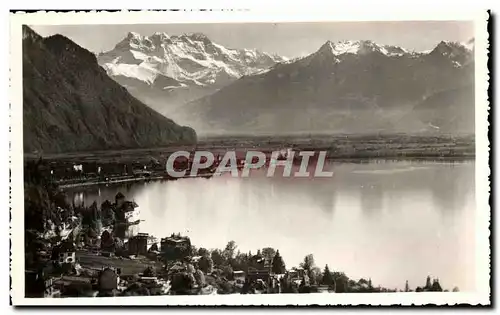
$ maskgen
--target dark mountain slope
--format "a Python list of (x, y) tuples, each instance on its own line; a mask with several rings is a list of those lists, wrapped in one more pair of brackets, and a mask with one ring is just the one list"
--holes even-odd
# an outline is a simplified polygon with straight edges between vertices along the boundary
[(471, 105), (475, 103), (474, 85), (470, 85), (464, 87), (443, 91), (435, 94), (427, 98), (418, 105), (414, 107), (410, 115), (415, 115), (420, 121), (434, 129), (444, 133), (474, 134), (475, 130), (475, 108)]
[(24, 146), (25, 152), (41, 151), (46, 152), (63, 152), (159, 146), (175, 143), (191, 143), (196, 141), (196, 135), (193, 129), (181, 126), (151, 109), (130, 95), (127, 90), (108, 77), (105, 71), (98, 65), (95, 55), (79, 46), (64, 36), (56, 35), (46, 38), (41, 37), (25, 25), (23, 31), (23, 96)]
[[(474, 64), (472, 51), (459, 44), (441, 41), (430, 53), (413, 53), (394, 46), (382, 46), (369, 41), (335, 43), (327, 42), (316, 52), (304, 58), (290, 62), (277, 64), (268, 72), (244, 77), (213, 94), (187, 104), (173, 115), (187, 124), (191, 119), (199, 132), (206, 131), (282, 133), (297, 132), (335, 132), (360, 133), (386, 131), (391, 132), (420, 132), (422, 124), (417, 114), (411, 116), (413, 128), (398, 121), (409, 112), (420, 110), (418, 104), (435, 94), (471, 85), (474, 81)], [(447, 113), (437, 109), (433, 114), (445, 122)], [(474, 110), (474, 102), (467, 104), (468, 108)], [(430, 131), (437, 130), (427, 126)]]

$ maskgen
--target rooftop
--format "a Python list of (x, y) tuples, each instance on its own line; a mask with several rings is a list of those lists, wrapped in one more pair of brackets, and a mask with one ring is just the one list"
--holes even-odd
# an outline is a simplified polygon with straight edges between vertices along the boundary
[(172, 242), (180, 243), (181, 242), (187, 241), (187, 239), (182, 238), (178, 239), (180, 238), (174, 238), (168, 237), (170, 238), (165, 238), (164, 240)]
[(61, 279), (63, 281), (77, 282), (81, 282), (90, 283), (91, 282), (91, 278), (86, 277), (70, 276), (62, 276)]

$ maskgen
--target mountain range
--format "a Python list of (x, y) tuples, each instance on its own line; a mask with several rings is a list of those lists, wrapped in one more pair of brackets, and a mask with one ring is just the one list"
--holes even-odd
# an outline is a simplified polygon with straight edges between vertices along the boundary
[(104, 69), (100, 67), (94, 54), (76, 44), (61, 34), (43, 38), (27, 26), (23, 26), (23, 125), (24, 149), (25, 153), (40, 152), (64, 152), (145, 147), (162, 146), (174, 143), (192, 143), (196, 141), (196, 132), (191, 128), (181, 126), (160, 114), (136, 99), (123, 87), (109, 77)]
[(98, 62), (107, 72), (109, 76), (128, 89), (130, 93), (160, 112), (166, 114), (187, 102), (212, 93), (245, 75), (261, 72), (279, 62), (284, 62), (286, 58), (252, 49), (232, 49), (213, 42), (206, 35), (199, 33), (193, 33), (174, 36), (158, 32), (148, 36), (144, 36), (131, 32), (111, 50), (98, 54)]
[(60, 34), (43, 38), (25, 25), (23, 29), (23, 90), (24, 152), (61, 152), (161, 146), (175, 143), (194, 143), (198, 137), (192, 127), (200, 134), (280, 134), (303, 133), (419, 133), (474, 134), (474, 40), (464, 43), (442, 41), (429, 51), (415, 52), (397, 46), (381, 45), (371, 41), (326, 42), (315, 52), (305, 57), (290, 59), (250, 49), (231, 49), (215, 43), (203, 34), (197, 33), (172, 36), (160, 32), (146, 37), (131, 32), (111, 50), (95, 55)]
[(328, 41), (312, 54), (305, 57), (277, 63), (266, 71), (245, 75), (214, 93), (188, 103), (169, 115), (177, 120), (192, 126), (200, 133), (236, 133), (267, 134), (303, 132), (318, 133), (367, 133), (394, 132), (417, 133), (474, 133), (474, 41), (465, 44), (443, 41), (437, 44), (435, 48), (426, 52), (413, 52), (397, 46), (380, 45), (371, 41), (346, 41), (335, 43)]

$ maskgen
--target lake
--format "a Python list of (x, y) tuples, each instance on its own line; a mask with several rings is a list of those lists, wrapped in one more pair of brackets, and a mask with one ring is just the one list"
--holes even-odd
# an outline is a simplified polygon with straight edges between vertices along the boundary
[(344, 271), (351, 279), (371, 278), (374, 285), (403, 289), (407, 279), (411, 288), (424, 285), (427, 275), (439, 278), (442, 287), (450, 290), (457, 285), (461, 291), (475, 291), (475, 166), (474, 162), (440, 162), (372, 161), (368, 163), (330, 163), (327, 167), (335, 172), (332, 178), (303, 178), (265, 177), (265, 169), (253, 171), (249, 178), (235, 178), (225, 175), (208, 179), (198, 178), (70, 189), (68, 193), (83, 197), (87, 204), (95, 200), (100, 204), (107, 199), (113, 200), (115, 194), (120, 191), (138, 203), (141, 209), (140, 231), (149, 233), (159, 238), (178, 232), (189, 236), (196, 247), (223, 248), (229, 240), (234, 240), (242, 252), (256, 252), (258, 248), (271, 247), (279, 250), (288, 268), (298, 265), (306, 254), (313, 253), (317, 266), (323, 269), (327, 263), (332, 271)]

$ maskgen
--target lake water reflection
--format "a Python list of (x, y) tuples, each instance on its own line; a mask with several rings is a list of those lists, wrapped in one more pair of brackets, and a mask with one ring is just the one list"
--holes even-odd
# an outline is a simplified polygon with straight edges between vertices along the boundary
[(381, 161), (368, 163), (333, 163), (328, 166), (334, 170), (333, 178), (302, 178), (264, 177), (265, 170), (253, 171), (251, 178), (233, 178), (229, 176), (131, 184), (70, 190), (76, 194), (82, 193), (87, 204), (97, 199), (99, 204), (107, 199), (112, 199), (119, 190), (141, 206), (140, 231), (152, 234), (159, 238), (178, 232), (188, 235), (197, 247), (223, 248), (229, 240), (234, 240), (240, 250), (246, 252), (269, 246), (279, 249), (288, 267), (297, 266), (306, 254), (313, 253), (317, 264), (322, 269), (327, 262), (331, 270), (339, 270), (356, 279), (371, 277), (373, 283), (388, 287), (404, 288), (405, 280), (414, 288), (425, 283), (427, 275), (439, 278), (442, 286), (451, 290), (456, 285), (462, 291), (475, 290), (474, 263), (475, 207), (474, 162), (454, 163)]

